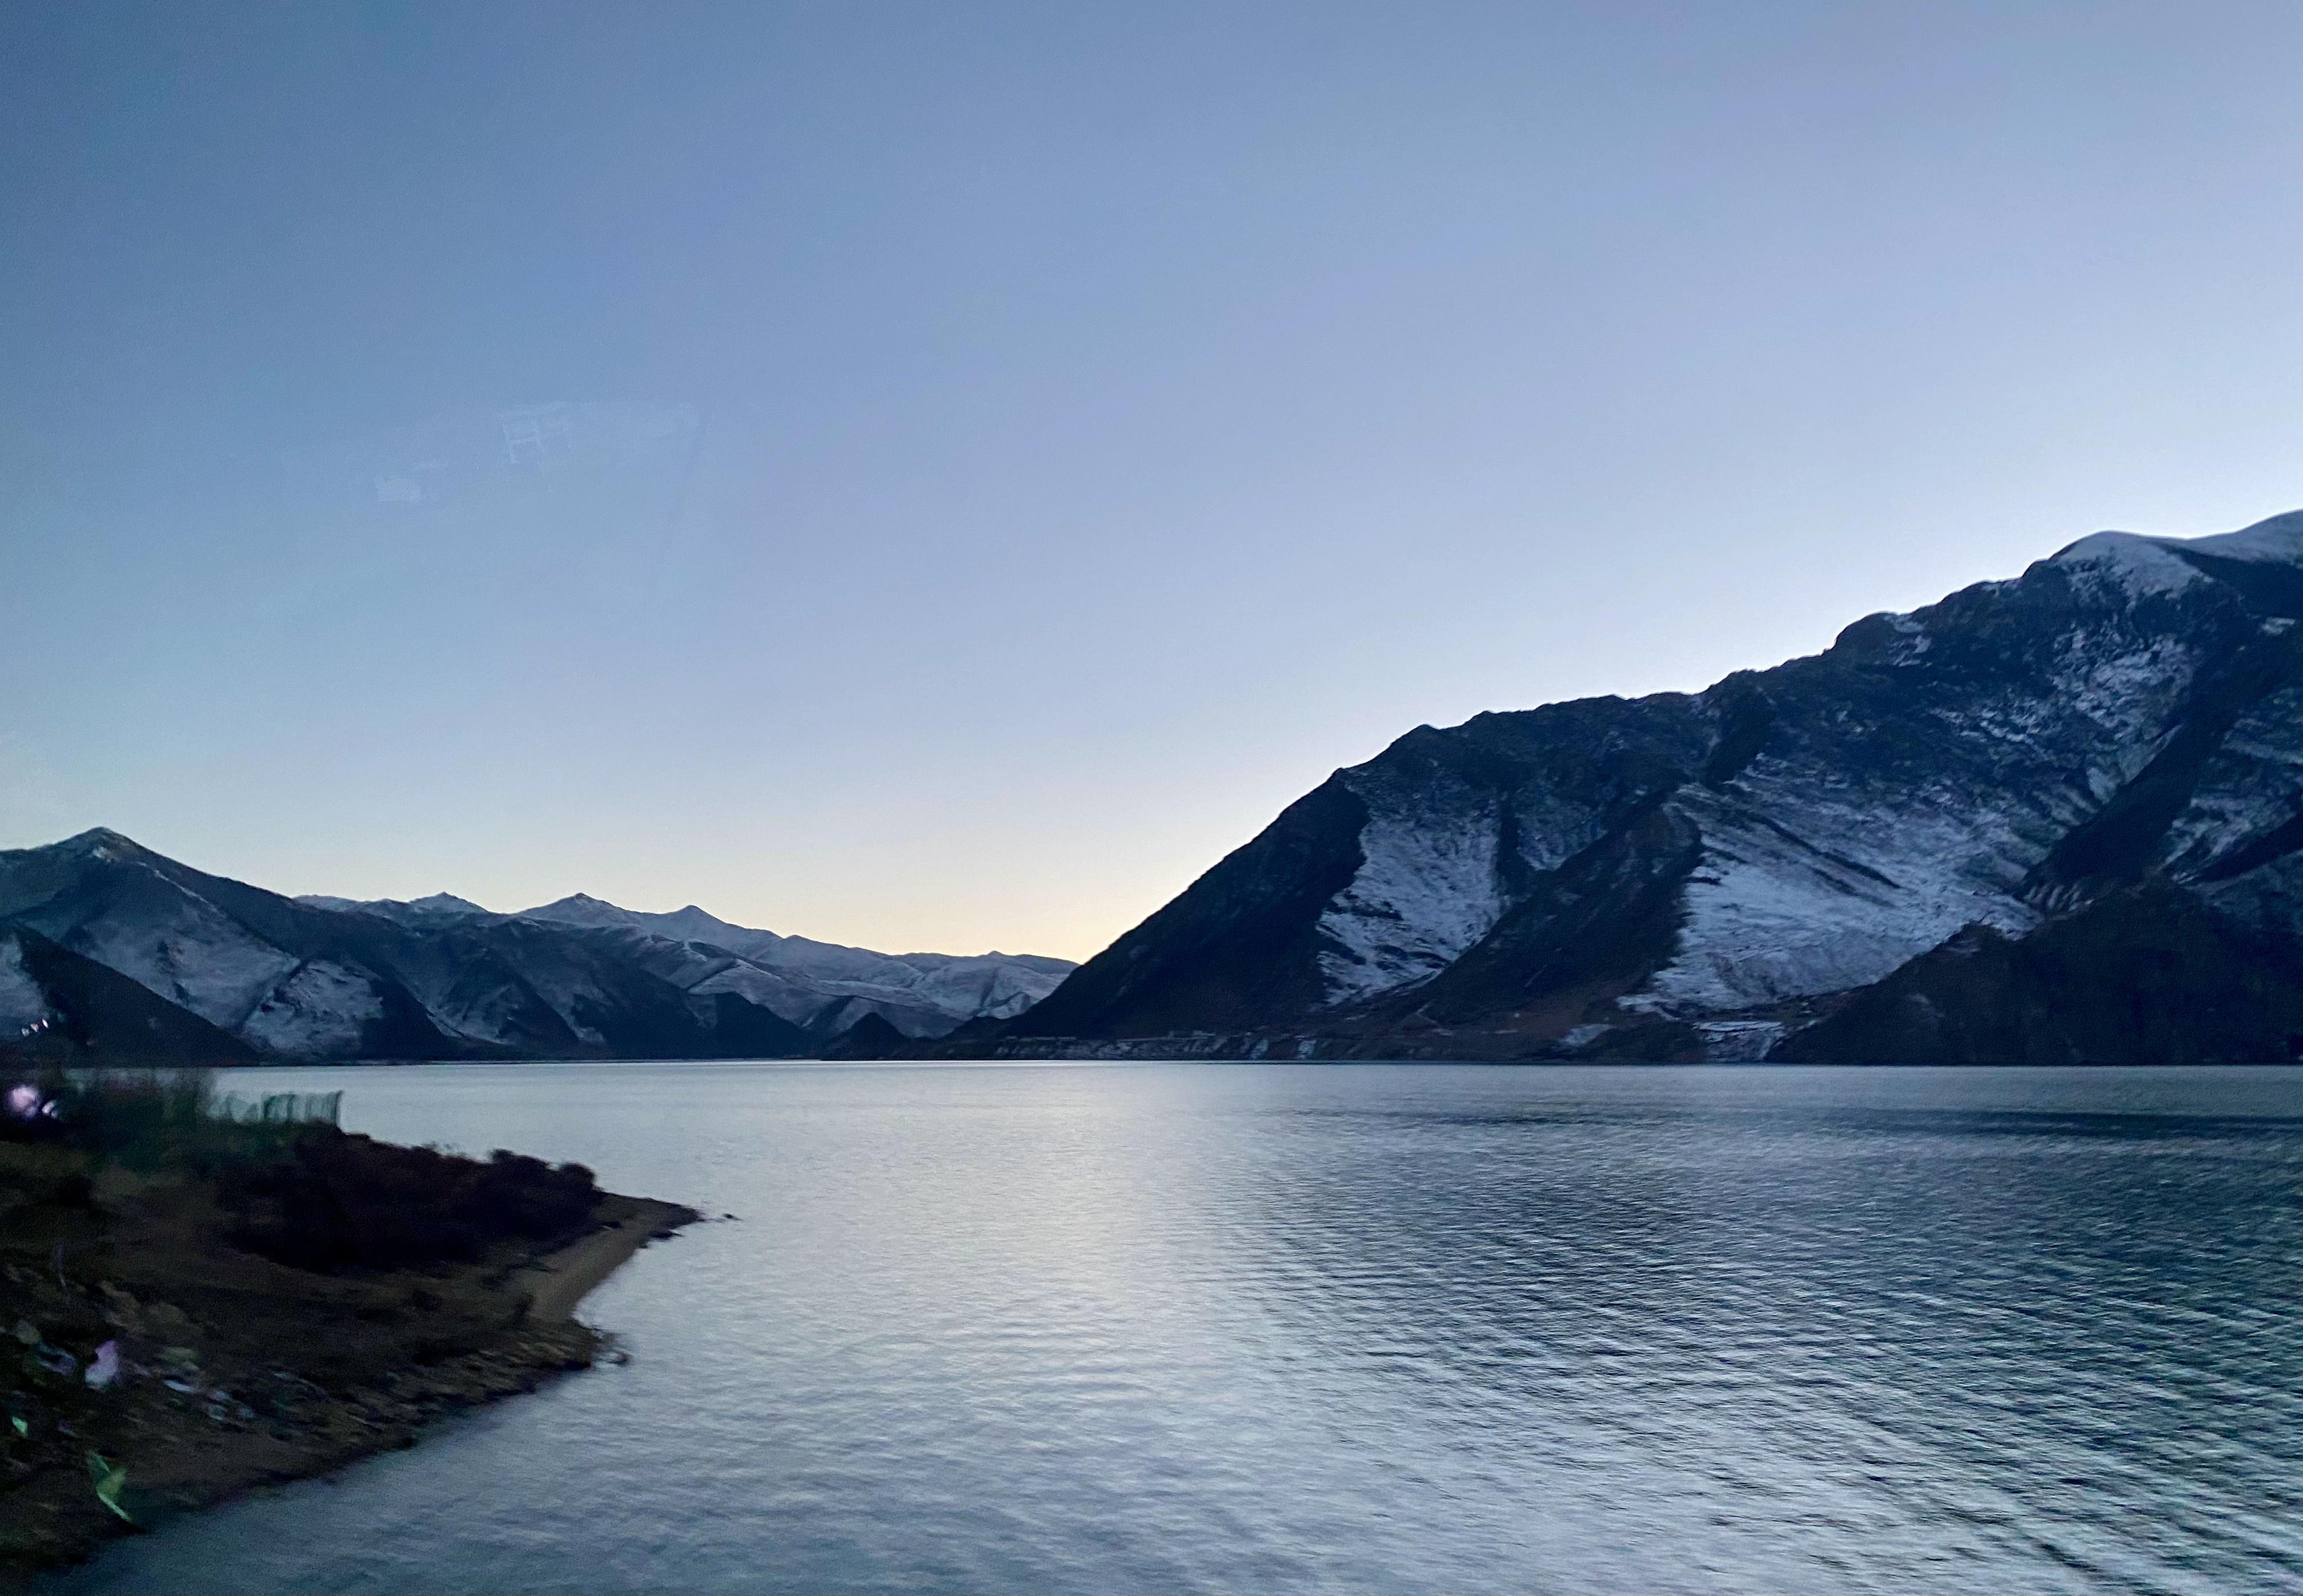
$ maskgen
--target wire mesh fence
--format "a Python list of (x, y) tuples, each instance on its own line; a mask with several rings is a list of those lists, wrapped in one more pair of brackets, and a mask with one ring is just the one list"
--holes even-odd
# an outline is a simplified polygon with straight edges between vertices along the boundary
[(235, 1093), (225, 1093), (215, 1103), (215, 1116), (241, 1124), (339, 1126), (342, 1092), (339, 1090), (305, 1093), (290, 1092), (270, 1093), (247, 1099)]

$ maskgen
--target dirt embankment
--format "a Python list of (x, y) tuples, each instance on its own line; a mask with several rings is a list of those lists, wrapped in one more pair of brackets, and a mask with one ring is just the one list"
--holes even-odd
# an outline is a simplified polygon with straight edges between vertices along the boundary
[(130, 1533), (256, 1487), (329, 1471), (366, 1454), (411, 1445), (429, 1419), (535, 1388), (561, 1372), (590, 1366), (605, 1339), (571, 1316), (579, 1300), (642, 1247), (699, 1216), (678, 1205), (589, 1191), (581, 1218), (548, 1237), (454, 1238), (466, 1256), (388, 1268), (283, 1264), (252, 1247), (299, 1256), (310, 1238), (266, 1226), (262, 1204), (213, 1179), (97, 1169), (61, 1149), (0, 1144), (0, 1385), (9, 1391), (6, 1429), (0, 1429), (0, 1592), (21, 1589), (38, 1570), (80, 1559), (111, 1534)]

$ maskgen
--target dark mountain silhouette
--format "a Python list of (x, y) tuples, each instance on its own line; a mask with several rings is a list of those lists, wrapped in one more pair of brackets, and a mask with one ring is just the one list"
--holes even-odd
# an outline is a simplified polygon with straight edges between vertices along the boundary
[(1585, 700), (1413, 731), (1367, 763), (1339, 771), (996, 1035), (955, 1037), (955, 1052), (1143, 1056), (1936, 1060), (2284, 1059), (2303, 1042), (2303, 512), (2220, 537), (2181, 541), (2108, 533), (2084, 539), (2011, 580), (1980, 584), (1911, 614), (1866, 617), (1822, 654), (1731, 676), (1702, 693)]

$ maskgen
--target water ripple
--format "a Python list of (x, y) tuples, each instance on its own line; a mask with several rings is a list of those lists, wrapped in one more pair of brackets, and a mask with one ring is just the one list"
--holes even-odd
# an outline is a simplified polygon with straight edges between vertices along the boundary
[(347, 1119), (385, 1136), (581, 1158), (614, 1185), (744, 1214), (646, 1253), (590, 1305), (639, 1355), (455, 1427), (421, 1448), (124, 1543), (56, 1591), (2303, 1591), (2303, 1073), (2292, 1071), (1869, 1071), (1308, 1067), (852, 1068), (696, 1065), (474, 1067), (317, 1072), (274, 1089), (346, 1086)]

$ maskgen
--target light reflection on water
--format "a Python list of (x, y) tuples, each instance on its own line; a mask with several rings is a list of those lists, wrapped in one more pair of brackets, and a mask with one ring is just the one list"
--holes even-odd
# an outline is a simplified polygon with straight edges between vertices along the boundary
[(582, 1160), (612, 1187), (740, 1214), (645, 1252), (586, 1305), (636, 1357), (447, 1427), (422, 1446), (123, 1542), (56, 1591), (1358, 1591), (2303, 1590), (2303, 1071), (1408, 1067), (547, 1065), (265, 1071), (270, 1089), (344, 1089), (346, 1125), (389, 1138)]

